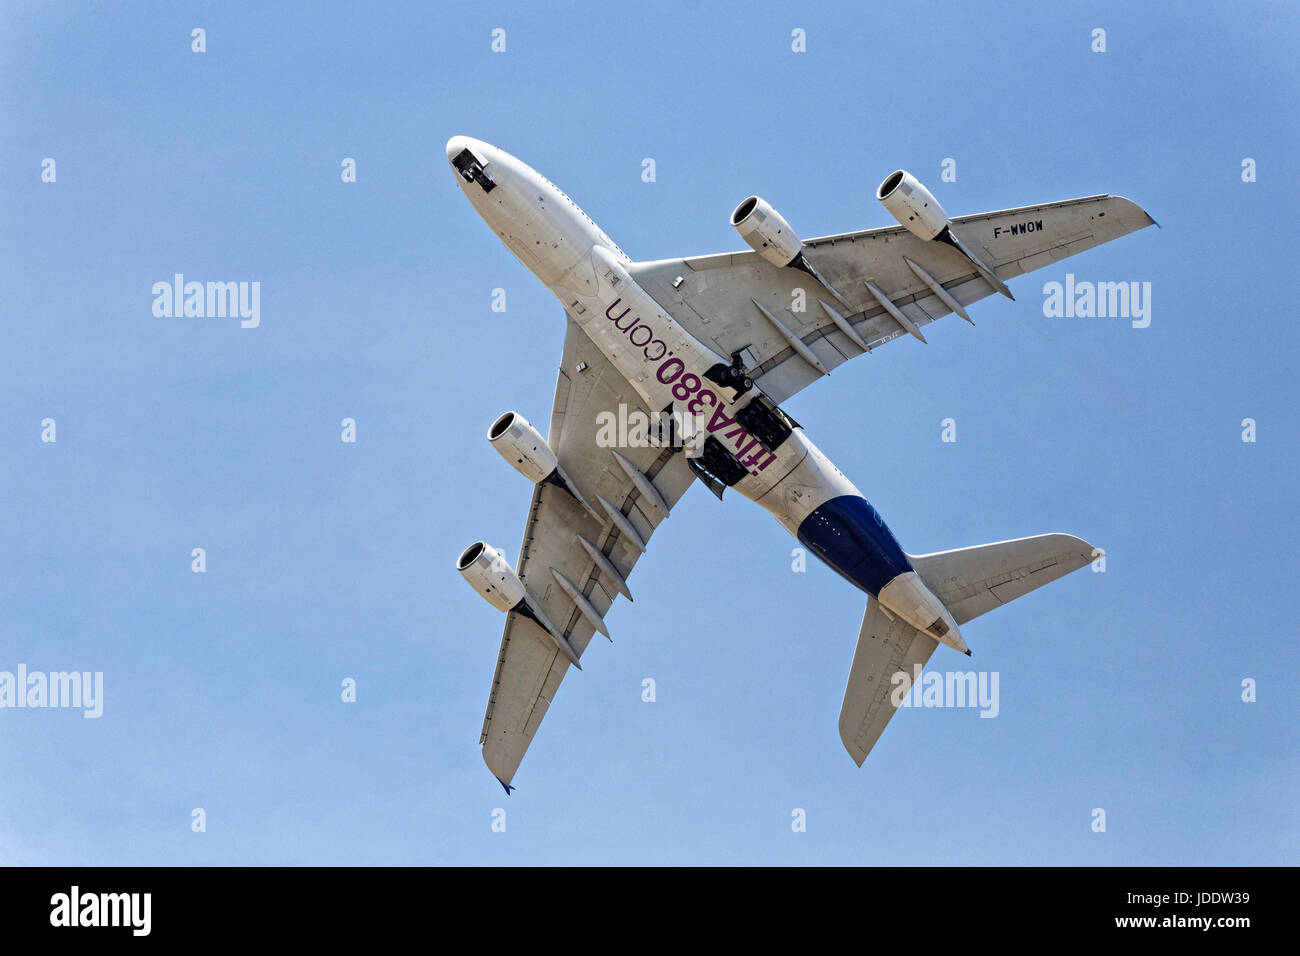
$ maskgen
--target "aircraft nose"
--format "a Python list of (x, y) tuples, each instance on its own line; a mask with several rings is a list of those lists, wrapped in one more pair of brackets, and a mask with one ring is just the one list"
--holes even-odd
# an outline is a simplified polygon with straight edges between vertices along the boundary
[(468, 148), (470, 141), (468, 137), (458, 135), (452, 137), (447, 141), (446, 148), (446, 154), (449, 161), (450, 161), (463, 150)]

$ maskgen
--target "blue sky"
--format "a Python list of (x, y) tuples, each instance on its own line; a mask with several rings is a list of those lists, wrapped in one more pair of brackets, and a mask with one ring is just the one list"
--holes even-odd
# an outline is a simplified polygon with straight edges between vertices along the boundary
[[(445, 863), (1278, 864), (1296, 861), (1296, 325), (1288, 303), (1296, 236), (1297, 13), (1291, 4), (934, 3), (887, 16), (858, 4), (591, 4), (553, 13), (534, 5), (9, 4), (0, 11), (0, 308), (0, 403), (0, 669), (103, 671), (104, 713), (0, 708), (0, 862), (24, 864)], [(617, 643), (597, 642), (562, 688), (507, 798), (480, 760), (477, 739), (503, 620), (454, 573), (455, 554), (481, 536), (515, 559), (530, 489), (483, 440), (488, 422), (508, 407), (547, 422), (564, 322), (557, 303), (476, 218), (447, 172), (443, 143), (458, 132), (502, 145), (556, 181), (636, 260), (737, 249), (729, 211), (757, 191), (808, 236), (889, 224), (873, 189), (895, 167), (913, 170), (954, 215), (1108, 191), (1134, 198), (1162, 224), (1011, 283), (1017, 299), (979, 302), (973, 327), (952, 319), (847, 365), (787, 406), (915, 554), (1048, 531), (1074, 532), (1108, 551), (1106, 573), (1080, 572), (963, 628), (977, 667), (1000, 673), (999, 717), (956, 709), (902, 711), (861, 770), (844, 753), (835, 726), (862, 609), (861, 595), (823, 566), (791, 573), (792, 540), (760, 508), (695, 491), (674, 510), (608, 621)], [(154, 317), (151, 285), (180, 272), (193, 279), (261, 282), (261, 322)], [(1151, 282), (1153, 321), (1044, 317), (1042, 285), (1069, 272), (1084, 280)], [(965, 670), (966, 660), (941, 647), (931, 666)], [(957, 419), (957, 443), (939, 441), (943, 418)], [(342, 158), (356, 159), (357, 183), (340, 182)], [(357, 421), (357, 443), (340, 442), (342, 418)], [(206, 29), (206, 53), (191, 53), (192, 28)], [(957, 182), (940, 181), (942, 159), (957, 160)], [(507, 312), (490, 311), (492, 289), (507, 290)], [(790, 51), (792, 29), (806, 30), (807, 53)], [(206, 573), (190, 572), (194, 547), (206, 549)], [(342, 679), (357, 681), (357, 702), (340, 701)], [(1242, 442), (1242, 418), (1256, 419), (1257, 442)], [(807, 832), (791, 832), (792, 809), (806, 810)], [(506, 53), (489, 51), (495, 27), (506, 30)], [(1258, 181), (1242, 182), (1243, 158), (1257, 161)]]

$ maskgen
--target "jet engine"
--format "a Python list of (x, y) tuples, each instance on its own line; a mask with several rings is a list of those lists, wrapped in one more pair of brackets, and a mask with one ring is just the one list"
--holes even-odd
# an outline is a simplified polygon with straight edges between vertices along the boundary
[(466, 548), (457, 560), (457, 569), (474, 590), (500, 611), (510, 611), (525, 599), (526, 593), (523, 584), (505, 559), (496, 549), (484, 542), (479, 541)]
[(897, 170), (883, 181), (877, 191), (877, 198), (891, 215), (902, 225), (919, 238), (926, 241), (934, 240), (950, 226), (950, 220), (943, 208), (924, 185), (905, 170)]
[(487, 432), (488, 441), (509, 464), (535, 484), (547, 483), (559, 487), (600, 520), (605, 520), (587, 504), (559, 465), (557, 456), (540, 434), (531, 424), (516, 412), (510, 411), (498, 416)]
[(558, 464), (557, 457), (540, 434), (528, 421), (513, 411), (508, 411), (497, 418), (488, 429), (487, 437), (495, 450), (513, 467), (535, 484), (545, 480), (555, 471)]
[(750, 196), (737, 206), (731, 216), (731, 224), (746, 243), (768, 262), (779, 268), (790, 267), (804, 272), (818, 281), (845, 307), (850, 305), (818, 270), (805, 254), (802, 242), (788, 223), (769, 203), (757, 196)]
[(744, 241), (765, 259), (777, 267), (784, 267), (792, 264), (801, 253), (802, 243), (791, 227), (771, 205), (758, 196), (750, 196), (737, 206), (731, 216), (731, 224)]
[(526, 588), (514, 571), (496, 549), (481, 540), (464, 549), (457, 561), (457, 569), (474, 590), (499, 611), (517, 613), (534, 621), (543, 629), (568, 660), (581, 671), (578, 654), (564, 635), (529, 596)]
[(897, 170), (885, 179), (878, 188), (876, 196), (888, 212), (907, 230), (923, 241), (938, 241), (950, 246), (963, 255), (995, 290), (1010, 299), (1014, 298), (1005, 284), (985, 262), (971, 250), (966, 247), (953, 231), (950, 218), (927, 188), (906, 170)]

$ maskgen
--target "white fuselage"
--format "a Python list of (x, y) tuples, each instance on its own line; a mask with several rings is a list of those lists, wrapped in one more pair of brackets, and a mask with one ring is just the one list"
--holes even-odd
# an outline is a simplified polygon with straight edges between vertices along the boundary
[[(715, 385), (704, 376), (714, 366), (728, 361), (698, 340), (670, 316), (629, 276), (629, 258), (572, 200), (541, 174), (507, 152), (478, 140), (457, 136), (447, 143), (447, 158), (467, 199), (508, 248), (554, 293), (570, 316), (638, 393), (648, 410), (655, 413), (671, 406), (678, 413), (693, 417), (702, 435), (714, 437), (747, 471), (732, 487), (740, 494), (760, 504), (797, 537), (811, 515), (829, 501), (861, 497), (860, 492), (798, 428), (772, 452), (735, 421), (737, 412), (755, 398), (757, 390), (735, 397), (733, 388)], [(899, 607), (899, 613), (921, 630), (943, 615), (957, 641), (956, 624), (907, 566), (908, 575), (899, 574), (891, 592), (908, 591), (910, 604), (921, 603), (916, 609)]]

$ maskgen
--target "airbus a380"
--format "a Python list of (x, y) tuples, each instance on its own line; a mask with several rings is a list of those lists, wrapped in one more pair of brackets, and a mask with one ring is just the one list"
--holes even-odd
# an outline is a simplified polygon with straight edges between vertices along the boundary
[[(916, 674), (940, 643), (970, 655), (960, 627), (973, 618), (1092, 562), (1094, 549), (1076, 536), (1048, 534), (925, 555), (905, 553), (876, 510), (779, 404), (849, 359), (902, 336), (925, 342), (922, 327), (951, 312), (970, 322), (965, 306), (995, 292), (1012, 298), (1005, 281), (1154, 223), (1127, 198), (1102, 195), (950, 219), (926, 187), (902, 169), (887, 176), (875, 195), (898, 225), (802, 241), (774, 207), (755, 195), (737, 205), (730, 220), (749, 251), (634, 263), (561, 189), (516, 157), (490, 144), (458, 135), (447, 142), (447, 159), (460, 191), (511, 252), (555, 294), (566, 315), (565, 343), (547, 439), (516, 411), (498, 416), (486, 434), (494, 449), (535, 485), (516, 568), (482, 540), (463, 550), (456, 567), (473, 588), (507, 616), (480, 741), (485, 763), (507, 790), (564, 676), (582, 657), (595, 632), (610, 637), (604, 618), (618, 595), (633, 599), (627, 577), (657, 528), (690, 485), (702, 483), (720, 498), (728, 488), (763, 507), (810, 551), (869, 597), (838, 723), (841, 740), (860, 766), (895, 711), (893, 674)], [(667, 425), (619, 446), (597, 419), (622, 412)]]

